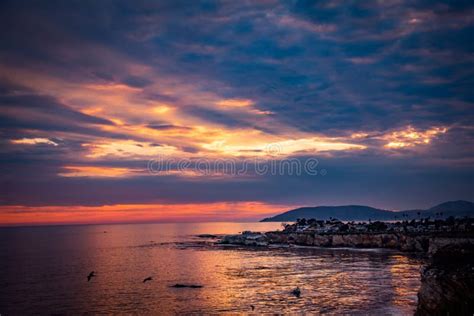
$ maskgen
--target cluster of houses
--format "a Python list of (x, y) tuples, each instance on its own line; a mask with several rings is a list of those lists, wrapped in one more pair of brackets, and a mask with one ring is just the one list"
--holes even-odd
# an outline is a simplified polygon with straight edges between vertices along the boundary
[(336, 219), (325, 220), (307, 219), (299, 219), (293, 224), (283, 224), (283, 232), (288, 233), (295, 233), (312, 232), (316, 234), (367, 233), (412, 233), (419, 234), (442, 233), (452, 233), (454, 232), (474, 234), (474, 218), (458, 218), (450, 217), (446, 219), (429, 219), (431, 218), (407, 221), (385, 222), (378, 221), (360, 222), (343, 222)]
[(266, 233), (245, 231), (240, 234), (223, 236), (217, 243), (224, 244), (252, 246), (285, 245), (294, 245), (326, 247), (387, 248), (418, 252), (433, 252), (440, 247), (461, 242), (474, 244), (474, 218), (457, 218), (451, 217), (446, 219), (426, 219), (392, 222), (371, 221), (367, 222), (343, 222), (336, 219), (327, 220), (301, 219), (292, 224), (283, 224), (283, 230), (267, 232)]

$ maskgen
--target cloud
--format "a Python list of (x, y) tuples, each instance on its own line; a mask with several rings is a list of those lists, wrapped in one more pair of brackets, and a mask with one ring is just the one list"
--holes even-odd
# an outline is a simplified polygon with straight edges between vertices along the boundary
[(30, 207), (18, 205), (12, 206), (0, 206), (0, 213), (3, 225), (36, 225), (68, 223), (100, 223), (155, 222), (222, 221), (253, 221), (276, 214), (280, 211), (290, 208), (292, 206), (279, 204), (273, 205), (254, 201), (256, 202), (218, 203), (212, 203), (204, 205), (198, 204), (154, 204), (110, 205), (97, 207), (87, 206), (69, 206), (67, 211), (62, 206), (36, 207)]
[(395, 149), (400, 148), (411, 147), (419, 145), (426, 145), (430, 143), (432, 139), (436, 137), (440, 134), (443, 134), (447, 132), (447, 128), (441, 127), (437, 127), (423, 131), (418, 131), (412, 127), (410, 125), (407, 129), (393, 132), (383, 136), (382, 138), (388, 142), (383, 147), (389, 148), (393, 148)]
[(171, 124), (148, 124), (147, 127), (157, 130), (191, 130), (192, 128), (190, 127), (173, 125)]
[(217, 104), (218, 106), (227, 107), (248, 107), (253, 105), (255, 103), (251, 100), (245, 99), (223, 99), (225, 100), (218, 101)]
[(55, 142), (46, 138), (24, 138), (20, 139), (17, 139), (11, 140), (11, 143), (16, 144), (30, 145), (45, 144), (50, 145), (57, 146), (59, 145)]
[(70, 166), (66, 165), (61, 168), (65, 170), (57, 175), (64, 177), (109, 177), (118, 178), (128, 176), (133, 176), (134, 173), (143, 172), (144, 170), (137, 169), (123, 168), (112, 167), (90, 166)]
[[(297, 1), (230, 2), (162, 1), (154, 3), (102, 2), (61, 3), (27, 2), (5, 2), (1, 3), (0, 84), (0, 147), (2, 203), (31, 206), (178, 203), (217, 203), (258, 201), (281, 204), (373, 202), (381, 207), (401, 208), (407, 202), (422, 204), (436, 196), (455, 199), (473, 194), (466, 177), (472, 174), (474, 134), (472, 129), (474, 96), (472, 91), (474, 5), (467, 1), (376, 1), (345, 3), (336, 1)], [(167, 175), (152, 176), (143, 173), (149, 160), (162, 155), (173, 158), (199, 159), (288, 157), (298, 159), (312, 155), (325, 163), (328, 171), (327, 177), (254, 176), (251, 172), (243, 177), (201, 176), (177, 173), (175, 169)], [(443, 186), (454, 188), (443, 193), (433, 180), (440, 169), (445, 172)], [(266, 148), (278, 148), (279, 155), (269, 154)]]
[(177, 148), (172, 146), (162, 145), (157, 146), (154, 144), (146, 142), (138, 142), (130, 140), (124, 141), (98, 142), (82, 145), (90, 150), (87, 157), (91, 158), (108, 157), (124, 157), (133, 158), (154, 157), (158, 157), (164, 155), (170, 156), (168, 155), (176, 154)]
[(361, 150), (366, 148), (366, 146), (358, 144), (345, 143), (339, 140), (321, 137), (317, 138), (309, 138), (291, 139), (279, 141), (263, 140), (262, 142), (246, 141), (240, 144), (229, 144), (224, 141), (218, 141), (203, 146), (207, 149), (219, 152), (226, 155), (241, 156), (290, 156), (305, 153), (313, 153), (337, 151), (342, 151)]

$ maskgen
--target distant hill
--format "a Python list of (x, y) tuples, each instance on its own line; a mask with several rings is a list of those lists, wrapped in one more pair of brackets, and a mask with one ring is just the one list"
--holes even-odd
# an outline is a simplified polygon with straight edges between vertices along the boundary
[(299, 218), (312, 218), (322, 220), (326, 220), (333, 218), (346, 221), (374, 220), (384, 220), (411, 219), (431, 217), (445, 218), (450, 216), (459, 217), (467, 216), (474, 217), (474, 203), (467, 201), (458, 200), (460, 201), (451, 201), (443, 203), (426, 210), (417, 210), (395, 211), (384, 210), (366, 206), (357, 205), (304, 207), (288, 211), (272, 217), (261, 220), (261, 222), (279, 222), (294, 221)]
[(398, 212), (400, 215), (407, 214), (409, 218), (417, 218), (420, 211), (421, 217), (441, 217), (445, 218), (450, 216), (459, 217), (466, 217), (464, 216), (473, 217), (474, 215), (474, 203), (467, 201), (459, 200), (457, 201), (449, 201), (435, 206), (429, 209), (425, 210), (413, 210)]

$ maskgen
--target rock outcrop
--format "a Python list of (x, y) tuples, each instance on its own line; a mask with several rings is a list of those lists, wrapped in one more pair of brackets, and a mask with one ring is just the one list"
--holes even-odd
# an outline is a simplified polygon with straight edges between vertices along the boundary
[(450, 244), (431, 250), (434, 251), (429, 264), (423, 269), (421, 279), (422, 283), (418, 295), (418, 304), (416, 315), (474, 315), (474, 243), (457, 243), (455, 244)]
[(268, 239), (266, 235), (261, 233), (245, 231), (241, 234), (235, 235), (227, 235), (222, 238), (219, 242), (221, 244), (232, 244), (236, 245), (255, 246), (268, 246)]

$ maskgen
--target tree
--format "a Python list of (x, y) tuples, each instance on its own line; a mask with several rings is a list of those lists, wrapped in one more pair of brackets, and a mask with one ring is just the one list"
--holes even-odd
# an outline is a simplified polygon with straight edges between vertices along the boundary
[(345, 232), (349, 230), (349, 225), (347, 224), (343, 224), (343, 225), (339, 227), (339, 231), (341, 232)]

